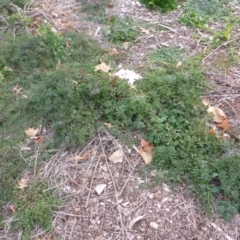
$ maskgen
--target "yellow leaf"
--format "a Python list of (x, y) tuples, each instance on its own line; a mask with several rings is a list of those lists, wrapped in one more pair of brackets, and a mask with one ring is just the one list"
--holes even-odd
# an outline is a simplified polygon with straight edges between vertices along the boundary
[(23, 189), (27, 187), (28, 187), (29, 178), (23, 178), (19, 181), (18, 182), (18, 189)]
[(175, 67), (176, 70), (180, 69), (182, 65), (182, 61), (179, 61)]
[(34, 137), (38, 134), (39, 130), (39, 128), (33, 129), (35, 128), (30, 128), (26, 130), (25, 131), (25, 132), (28, 136), (33, 137)]
[(95, 66), (95, 71), (102, 71), (106, 73), (108, 73), (110, 70), (110, 68), (107, 64), (106, 66), (106, 62), (105, 64), (101, 59), (101, 64)]
[(110, 123), (104, 123), (105, 126), (109, 129), (113, 128), (115, 126)]
[(226, 119), (226, 116), (224, 112), (219, 108), (213, 106), (209, 106), (209, 109), (208, 107), (207, 112), (211, 113), (215, 116), (214, 117), (213, 121), (217, 123), (221, 123), (222, 121)]

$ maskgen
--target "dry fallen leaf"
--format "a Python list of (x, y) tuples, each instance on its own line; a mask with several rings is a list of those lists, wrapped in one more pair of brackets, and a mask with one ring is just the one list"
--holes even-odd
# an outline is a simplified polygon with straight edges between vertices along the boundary
[(86, 151), (80, 156), (78, 156), (78, 155), (74, 157), (76, 163), (80, 162), (79, 161), (79, 160), (86, 161), (88, 157), (88, 152)]
[(18, 87), (18, 85), (17, 85), (12, 88), (12, 92), (14, 92), (18, 95), (22, 95), (22, 91), (21, 93), (22, 89), (22, 87)]
[(42, 136), (38, 136), (36, 137), (31, 137), (31, 140), (34, 142), (38, 145), (42, 145), (44, 140), (44, 137)]
[(106, 184), (99, 184), (99, 185), (95, 187), (95, 190), (98, 195), (100, 195), (102, 193), (106, 186)]
[(202, 102), (205, 106), (209, 106), (210, 104), (209, 100), (206, 98), (205, 97), (202, 101)]
[(217, 123), (221, 123), (222, 121), (226, 119), (226, 116), (224, 112), (220, 108), (212, 106), (208, 106), (210, 107), (207, 110), (207, 112), (211, 113), (215, 116), (214, 117), (213, 121)]
[(140, 146), (140, 148), (144, 151), (148, 152), (152, 152), (152, 151), (154, 147), (154, 146), (147, 141), (143, 139), (141, 139)]
[(141, 139), (140, 147), (138, 148), (139, 152), (143, 159), (146, 165), (151, 163), (152, 161), (153, 154), (153, 150), (154, 146), (147, 141), (143, 139)]
[(28, 183), (30, 179), (28, 178), (23, 178), (19, 181), (18, 182), (18, 187), (16, 188), (21, 189), (23, 189), (27, 187), (28, 187)]
[(232, 130), (232, 127), (229, 123), (227, 119), (224, 119), (223, 121), (217, 124), (217, 126), (223, 129), (223, 131)]
[(140, 31), (145, 34), (148, 35), (150, 34), (150, 30), (142, 28), (143, 27), (140, 27)]
[(182, 61), (179, 61), (175, 67), (176, 70), (180, 69), (182, 65)]
[(6, 66), (5, 65), (4, 70), (7, 71), (13, 72), (13, 71), (10, 67)]
[(11, 213), (15, 213), (16, 211), (16, 206), (14, 205), (9, 205), (9, 211), (10, 209)]
[(109, 129), (113, 128), (115, 126), (110, 123), (105, 123), (104, 121), (104, 125)]
[(216, 126), (215, 128), (212, 128), (207, 132), (212, 135), (216, 135)]
[(32, 137), (36, 137), (37, 133), (38, 135), (39, 129), (40, 128), (33, 129), (35, 128), (30, 128), (26, 130), (25, 129), (25, 133), (29, 136)]
[(123, 161), (123, 158), (124, 154), (122, 150), (118, 150), (114, 152), (108, 159), (113, 163), (118, 163)]
[(238, 107), (240, 107), (240, 102), (237, 102), (236, 105)]
[(95, 71), (104, 71), (102, 72), (108, 73), (110, 70), (110, 68), (107, 64), (106, 66), (106, 62), (105, 64), (101, 59), (101, 63), (100, 64), (95, 66)]
[(143, 219), (145, 217), (143, 216), (139, 216), (135, 218), (130, 221), (129, 225), (129, 229), (132, 230), (132, 228), (135, 224), (137, 222)]

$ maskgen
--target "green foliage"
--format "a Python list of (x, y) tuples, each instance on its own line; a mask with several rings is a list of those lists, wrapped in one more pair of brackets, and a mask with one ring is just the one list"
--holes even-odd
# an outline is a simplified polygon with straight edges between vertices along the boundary
[(184, 5), (184, 10), (183, 14), (180, 18), (180, 22), (181, 22), (189, 26), (196, 27), (203, 29), (207, 28), (207, 23), (218, 20), (222, 20), (230, 15), (230, 9), (223, 1), (217, 0), (204, 0), (198, 1), (192, 0), (188, 0)]
[(220, 215), (222, 215), (223, 219), (228, 222), (231, 221), (231, 220), (233, 216), (234, 215), (238, 212), (239, 204), (237, 205), (235, 204), (234, 206), (231, 202), (227, 201), (219, 201), (221, 202), (217, 202), (217, 213)]
[(141, 3), (145, 4), (148, 8), (153, 9), (159, 9), (159, 8), (164, 12), (166, 12), (177, 9), (177, 6), (178, 4), (176, 0), (141, 0)]
[[(149, 69), (143, 79), (136, 84), (136, 88), (130, 88), (127, 82), (119, 79), (112, 81), (107, 74), (93, 71), (101, 58), (108, 63), (110, 59), (104, 50), (100, 49), (98, 44), (79, 34), (73, 33), (66, 35), (55, 34), (46, 25), (39, 29), (39, 36), (17, 36), (14, 40), (6, 39), (0, 43), (0, 71), (2, 75), (0, 94), (1, 123), (0, 134), (5, 141), (0, 145), (2, 164), (0, 179), (0, 186), (5, 190), (4, 197), (0, 196), (1, 204), (5, 203), (15, 196), (14, 183), (26, 165), (17, 154), (18, 149), (17, 144), (25, 140), (24, 129), (41, 124), (51, 129), (54, 134), (54, 142), (55, 146), (67, 145), (68, 147), (83, 146), (86, 141), (104, 121), (116, 126), (112, 130), (112, 135), (130, 137), (133, 130), (145, 134), (145, 138), (155, 145), (154, 164), (171, 182), (185, 181), (191, 184), (195, 194), (200, 197), (200, 201), (205, 208), (211, 207), (215, 196), (223, 196), (235, 206), (239, 205), (239, 161), (237, 156), (228, 156), (226, 151), (232, 147), (222, 140), (208, 134), (208, 130), (205, 126), (205, 115), (206, 109), (201, 103), (201, 96), (206, 87), (206, 83), (201, 70), (199, 58), (186, 59), (183, 52), (177, 48), (162, 48), (148, 58), (154, 69)], [(34, 188), (41, 201), (35, 205), (34, 212), (30, 208), (26, 213), (19, 211), (19, 218), (24, 220), (16, 223), (15, 227), (30, 230), (34, 226), (28, 221), (29, 217), (34, 224), (38, 224), (45, 228), (49, 227), (45, 215), (49, 218), (50, 208), (43, 208), (43, 205), (52, 205), (53, 199), (48, 195), (41, 195), (44, 188), (36, 184)], [(119, 27), (119, 32), (114, 32), (110, 36), (111, 41), (128, 41), (128, 37), (123, 34), (117, 35), (121, 32)], [(11, 92), (12, 87), (18, 84), (28, 98), (24, 99)], [(179, 60), (183, 60), (182, 67), (176, 71), (175, 66)], [(118, 21), (125, 26), (127, 20), (118, 18), (112, 21)], [(35, 195), (28, 198), (30, 202), (36, 202)], [(21, 210), (26, 206), (21, 202), (17, 202)], [(10, 67), (13, 71), (6, 71), (6, 67)], [(229, 214), (229, 210), (224, 209), (224, 213)], [(163, 179), (162, 173), (158, 178)], [(38, 213), (42, 208), (44, 212)], [(69, 43), (68, 48), (65, 41)]]
[(52, 226), (52, 211), (57, 209), (57, 207), (60, 203), (56, 196), (54, 196), (53, 192), (49, 190), (43, 191), (47, 189), (47, 185), (44, 183), (35, 182), (30, 186), (22, 191), (18, 189), (14, 191), (13, 199), (16, 200), (12, 203), (17, 207), (16, 215), (15, 216), (17, 220), (12, 223), (12, 231), (21, 229), (24, 230), (24, 236), (29, 237), (32, 230), (37, 226), (43, 229), (51, 230)]
[(109, 40), (115, 43), (122, 42), (129, 42), (135, 40), (139, 34), (139, 30), (135, 23), (134, 22), (130, 17), (125, 17), (123, 18), (115, 16), (112, 16), (108, 26), (106, 26), (104, 33), (105, 35), (108, 39)]

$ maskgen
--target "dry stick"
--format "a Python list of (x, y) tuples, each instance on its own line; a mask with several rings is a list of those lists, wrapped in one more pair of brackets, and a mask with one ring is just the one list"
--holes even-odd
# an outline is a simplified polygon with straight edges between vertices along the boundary
[(239, 119), (240, 121), (240, 116), (231, 105), (231, 103), (230, 105), (226, 99), (223, 100), (231, 107), (233, 111)]
[[(92, 177), (90, 185), (90, 189), (92, 189), (93, 180), (97, 169), (99, 163), (101, 159), (100, 156), (98, 160), (98, 161), (95, 167)], [(91, 191), (89, 191), (88, 194), (85, 206), (85, 208), (87, 208), (90, 196)]]
[(230, 236), (225, 233), (224, 232), (223, 230), (214, 223), (212, 223), (214, 222), (210, 223), (213, 228), (214, 228), (221, 233), (222, 233), (227, 240), (233, 240)]
[(225, 42), (220, 45), (214, 50), (209, 54), (202, 59), (202, 64), (204, 64), (204, 61), (219, 49), (223, 46), (226, 46), (230, 43), (238, 39), (240, 37), (238, 34), (238, 36), (231, 40)]
[[(122, 233), (123, 239), (124, 237), (124, 227), (122, 219), (121, 211), (120, 210), (118, 197), (116, 187), (111, 171), (107, 160), (106, 163), (108, 170), (110, 174), (114, 189), (115, 195), (117, 206), (117, 207), (119, 214), (121, 226)], [(102, 143), (102, 142), (99, 132), (98, 133), (101, 144), (102, 150), (105, 157), (107, 159)]]
[(125, 182), (125, 183), (120, 192), (118, 195), (119, 197), (121, 195), (127, 184), (131, 176), (134, 171), (136, 166), (137, 166), (138, 163), (137, 163), (132, 170), (129, 175), (126, 181)]
[(50, 229), (47, 229), (43, 231), (37, 234), (36, 234), (30, 238), (32, 239), (43, 234), (49, 230)]
[(37, 161), (38, 157), (39, 147), (37, 147), (36, 158), (35, 156), (34, 170), (34, 174), (33, 174), (35, 177), (36, 173)]
[(76, 219), (75, 217), (74, 222), (72, 225), (72, 228), (69, 236), (69, 240), (71, 240), (72, 234), (76, 223)]
[(159, 23), (158, 24), (158, 25), (171, 31), (175, 33), (178, 31), (174, 29), (163, 24)]

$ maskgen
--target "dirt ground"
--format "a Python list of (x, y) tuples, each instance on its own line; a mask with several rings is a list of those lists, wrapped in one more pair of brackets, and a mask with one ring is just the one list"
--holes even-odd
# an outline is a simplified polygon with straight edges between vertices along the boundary
[[(46, 235), (41, 229), (37, 229), (32, 239), (54, 239), (73, 240), (112, 240), (116, 239), (127, 240), (173, 240), (177, 239), (208, 240), (235, 240), (240, 239), (240, 214), (235, 215), (232, 221), (228, 223), (214, 213), (211, 220), (204, 217), (196, 199), (192, 198), (186, 185), (180, 185), (173, 190), (165, 183), (151, 188), (143, 187), (150, 183), (154, 175), (162, 173), (153, 172), (147, 177), (141, 173), (141, 169), (144, 165), (140, 155), (134, 149), (130, 149), (112, 136), (107, 129), (103, 128), (97, 132), (95, 137), (89, 141), (86, 147), (72, 152), (59, 152), (41, 166), (41, 177), (49, 181), (49, 189), (56, 189), (59, 193), (59, 197), (65, 200), (66, 204), (60, 207), (54, 214), (53, 225), (55, 236)], [(181, 14), (181, 9), (165, 14), (150, 11), (134, 0), (114, 0), (112, 8), (107, 8), (108, 13), (123, 16), (129, 15), (136, 21), (146, 21), (154, 25), (147, 33), (143, 33), (134, 43), (126, 49), (122, 49), (128, 57), (120, 63), (124, 66), (130, 66), (140, 72), (148, 53), (162, 46), (180, 46), (188, 55), (194, 55), (205, 51), (207, 44), (201, 41), (202, 38), (211, 37), (197, 29), (191, 29), (179, 24), (177, 20)], [(37, 21), (49, 21), (57, 31), (65, 31), (69, 29), (76, 31), (84, 31), (89, 35), (97, 39), (104, 48), (113, 48), (105, 39), (102, 32), (103, 25), (85, 21), (79, 11), (80, 3), (73, 0), (35, 0), (29, 8)], [(224, 44), (204, 57), (203, 64), (207, 71), (207, 77), (218, 85), (206, 95), (212, 103), (224, 109), (234, 128), (239, 129), (240, 117), (240, 108), (236, 108), (236, 102), (240, 102), (239, 86), (240, 80), (240, 70), (233, 66), (229, 68), (229, 73), (217, 66), (213, 67), (212, 62), (219, 56), (226, 54)], [(105, 160), (116, 150), (120, 150), (124, 152), (123, 162), (115, 164)], [(21, 232), (17, 235), (8, 235), (5, 239), (21, 239)], [(212, 28), (221, 28), (221, 23), (215, 23)], [(97, 194), (96, 187), (104, 188), (101, 193)], [(240, 16), (240, 8), (236, 6), (236, 15)], [(161, 31), (154, 30), (161, 27)]]

